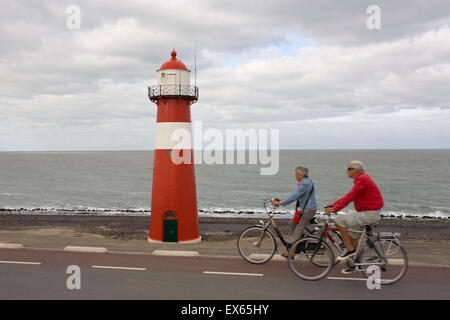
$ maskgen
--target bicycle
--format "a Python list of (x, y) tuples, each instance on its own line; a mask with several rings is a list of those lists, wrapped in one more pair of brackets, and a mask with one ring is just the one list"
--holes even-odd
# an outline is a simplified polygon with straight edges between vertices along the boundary
[[(276, 224), (273, 216), (277, 207), (271, 205), (272, 210), (267, 209), (267, 205), (273, 201), (279, 199), (263, 200), (263, 204), (268, 217), (267, 221), (260, 220), (260, 224), (251, 226), (248, 227), (241, 232), (238, 238), (237, 244), (239, 253), (247, 262), (254, 264), (262, 264), (271, 260), (277, 251), (277, 242), (273, 233), (268, 229), (270, 225), (276, 233), (284, 247), (289, 250), (292, 244), (286, 240)], [(308, 237), (312, 235), (313, 230), (306, 228), (305, 231)]]
[[(356, 249), (356, 253), (354, 257), (346, 260), (347, 266), (354, 268), (356, 272), (361, 272), (366, 277), (371, 276), (365, 267), (374, 266), (378, 266), (380, 276), (379, 283), (387, 285), (392, 284), (398, 281), (405, 275), (408, 265), (408, 259), (406, 251), (399, 243), (399, 233), (385, 232), (377, 233), (373, 232), (371, 226), (367, 224), (362, 231), (353, 231), (362, 233)], [(331, 270), (335, 264), (334, 255), (333, 251), (324, 239), (326, 235), (330, 217), (328, 216), (321, 230), (322, 231), (319, 237), (307, 237), (300, 239), (293, 243), (289, 251), (288, 259), (288, 263), (291, 270), (295, 275), (305, 280), (318, 280), (324, 278)]]

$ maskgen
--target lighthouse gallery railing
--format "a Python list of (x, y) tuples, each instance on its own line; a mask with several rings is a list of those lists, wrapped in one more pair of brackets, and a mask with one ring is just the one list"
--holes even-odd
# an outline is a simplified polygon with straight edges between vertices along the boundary
[(176, 96), (192, 98), (196, 100), (198, 99), (198, 94), (199, 92), (198, 87), (194, 86), (184, 85), (157, 85), (148, 87), (148, 95), (151, 100), (157, 99), (162, 96), (170, 96), (174, 97)]

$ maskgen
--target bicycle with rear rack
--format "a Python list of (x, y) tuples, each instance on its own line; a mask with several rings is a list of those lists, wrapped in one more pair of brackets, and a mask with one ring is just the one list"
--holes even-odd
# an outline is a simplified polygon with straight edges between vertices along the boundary
[[(248, 262), (255, 264), (262, 264), (271, 260), (277, 251), (277, 242), (273, 232), (269, 228), (273, 229), (284, 247), (289, 250), (292, 244), (286, 240), (276, 224), (273, 217), (277, 206), (271, 205), (271, 201), (279, 199), (273, 198), (275, 199), (269, 199), (263, 200), (263, 205), (268, 216), (268, 219), (265, 223), (262, 219), (258, 225), (249, 226), (240, 233), (237, 243), (239, 254)], [(307, 228), (305, 230), (307, 236), (312, 236), (313, 229)]]
[[(379, 268), (379, 284), (392, 284), (398, 281), (405, 275), (408, 265), (408, 259), (406, 251), (400, 244), (399, 239), (400, 234), (389, 232), (374, 233), (370, 225), (366, 225), (362, 231), (348, 230), (350, 231), (363, 233), (359, 239), (354, 258), (350, 258), (346, 259), (347, 266), (354, 269), (355, 272), (360, 272), (367, 277), (371, 275), (367, 267), (374, 266)], [(289, 250), (288, 263), (291, 270), (295, 275), (305, 280), (318, 280), (324, 278), (332, 269), (336, 262), (334, 253), (329, 244), (330, 238), (330, 216), (328, 216), (316, 236), (308, 236), (300, 239), (293, 243)]]

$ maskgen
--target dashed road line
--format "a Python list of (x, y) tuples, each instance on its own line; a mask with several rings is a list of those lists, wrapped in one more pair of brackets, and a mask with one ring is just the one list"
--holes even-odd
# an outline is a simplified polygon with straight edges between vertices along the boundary
[(132, 267), (128, 267), (110, 266), (92, 266), (92, 268), (107, 269), (111, 269), (126, 270), (143, 271), (147, 270), (146, 268)]
[(39, 262), (32, 262), (16, 261), (0, 261), (0, 263), (9, 264), (16, 264), (33, 265), (39, 265), (43, 263)]
[(353, 278), (337, 277), (327, 277), (327, 279), (332, 280), (342, 280), (359, 281), (367, 281), (367, 279), (363, 278)]
[(227, 275), (244, 276), (248, 276), (263, 277), (263, 274), (251, 273), (244, 273), (226, 272), (209, 271), (205, 271), (202, 273), (206, 274), (221, 275)]

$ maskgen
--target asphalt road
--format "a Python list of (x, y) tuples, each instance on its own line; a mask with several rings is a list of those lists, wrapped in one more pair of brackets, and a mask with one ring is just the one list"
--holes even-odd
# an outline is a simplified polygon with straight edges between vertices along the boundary
[(450, 299), (450, 268), (426, 267), (410, 266), (404, 278), (396, 284), (375, 289), (369, 290), (365, 278), (356, 275), (348, 276), (341, 275), (339, 266), (329, 274), (330, 279), (310, 282), (299, 279), (290, 270), (286, 262), (272, 261), (264, 265), (252, 265), (240, 259), (208, 258), (165, 257), (145, 255), (109, 253), (105, 254), (89, 253), (80, 253), (24, 249), (25, 250), (0, 250), (0, 299), (156, 299), (169, 300), (178, 299), (200, 300), (222, 299), (244, 300), (329, 299)]

